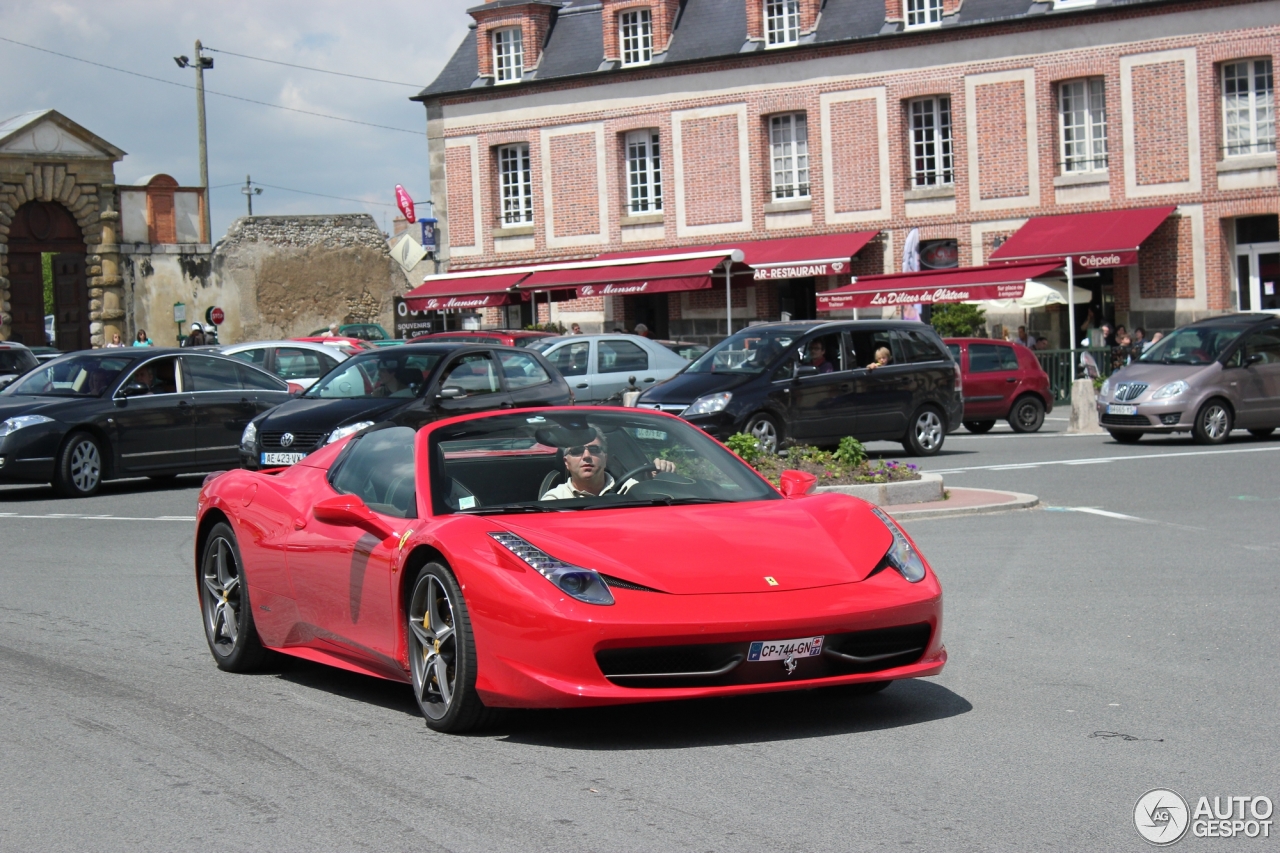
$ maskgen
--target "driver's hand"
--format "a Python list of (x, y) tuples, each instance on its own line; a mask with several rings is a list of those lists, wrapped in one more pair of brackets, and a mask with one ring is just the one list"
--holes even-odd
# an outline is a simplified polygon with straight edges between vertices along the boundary
[(672, 461), (665, 459), (655, 459), (653, 463), (657, 472), (673, 472), (676, 470), (676, 466)]

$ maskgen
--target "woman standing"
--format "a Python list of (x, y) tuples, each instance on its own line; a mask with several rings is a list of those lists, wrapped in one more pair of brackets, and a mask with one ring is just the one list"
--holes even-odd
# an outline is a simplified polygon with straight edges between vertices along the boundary
[(154, 346), (153, 342), (149, 339), (145, 330), (140, 329), (137, 333), (136, 338), (132, 345), (135, 347), (150, 347)]

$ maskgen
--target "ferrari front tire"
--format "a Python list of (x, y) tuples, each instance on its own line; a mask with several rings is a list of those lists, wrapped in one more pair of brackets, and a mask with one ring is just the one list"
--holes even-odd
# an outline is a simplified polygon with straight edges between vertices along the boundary
[(408, 607), (408, 651), (414, 695), (429, 728), (443, 733), (463, 733), (481, 727), (490, 721), (494, 712), (484, 706), (476, 690), (477, 664), (474, 639), (467, 608), (459, 585), (448, 567), (438, 562), (429, 562), (421, 567), (413, 584)]
[(254, 623), (240, 554), (234, 531), (226, 522), (219, 522), (210, 531), (205, 541), (199, 571), (200, 601), (207, 642), (218, 667), (225, 671), (238, 673), (256, 671), (268, 659), (270, 652), (262, 645)]

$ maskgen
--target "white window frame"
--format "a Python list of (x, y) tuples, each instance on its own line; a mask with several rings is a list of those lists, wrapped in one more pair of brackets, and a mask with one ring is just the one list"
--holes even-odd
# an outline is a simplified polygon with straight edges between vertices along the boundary
[(1073, 174), (1108, 171), (1108, 154), (1105, 85), (1105, 79), (1100, 76), (1063, 81), (1058, 86), (1058, 109), (1061, 170), (1063, 174)]
[(660, 137), (658, 129), (645, 129), (626, 133), (625, 139), (627, 178), (627, 188), (626, 215), (643, 215), (661, 212), (663, 208)]
[[(1276, 150), (1275, 124), (1276, 120), (1274, 76), (1273, 64), (1271, 58), (1252, 58), (1223, 63), (1221, 73), (1221, 92), (1223, 116), (1223, 158), (1271, 153)], [(1228, 85), (1241, 79), (1247, 88), (1242, 92), (1228, 93)], [(1243, 78), (1234, 72), (1242, 67), (1245, 73)]]
[(770, 117), (770, 142), (772, 200), (806, 199), (810, 197), (809, 154), (807, 144), (807, 115), (802, 112), (775, 115)]
[(776, 48), (798, 44), (800, 31), (800, 0), (763, 0), (763, 14), (765, 41), (766, 48)]
[(652, 53), (652, 22), (651, 11), (647, 8), (640, 8), (621, 12), (618, 16), (618, 29), (621, 64), (624, 68), (650, 64)]
[(492, 44), (494, 80), (496, 84), (508, 84), (518, 82), (523, 78), (523, 43), (521, 27), (510, 27), (492, 30), (490, 34)]
[(912, 187), (916, 189), (954, 185), (954, 167), (951, 110), (949, 94), (915, 99), (908, 102)]
[(905, 29), (916, 29), (940, 26), (942, 22), (943, 12), (943, 0), (906, 0), (905, 11)]
[(515, 226), (533, 223), (533, 207), (531, 169), (528, 143), (511, 144), (497, 148), (499, 177), (501, 216), (500, 222), (504, 226)]
[(1054, 0), (1054, 11), (1060, 10), (1084, 7), (1090, 7), (1096, 5), (1096, 0)]

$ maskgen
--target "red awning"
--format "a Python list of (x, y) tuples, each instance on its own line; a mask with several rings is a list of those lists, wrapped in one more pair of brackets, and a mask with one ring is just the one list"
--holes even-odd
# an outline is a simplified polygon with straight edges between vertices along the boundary
[(904, 304), (930, 304), (992, 299), (1016, 299), (1023, 295), (1026, 280), (1045, 275), (1061, 268), (1062, 260), (1002, 264), (980, 267), (960, 268), (859, 277), (849, 286), (817, 293), (817, 309), (825, 311), (855, 308), (894, 306)]
[(448, 275), (428, 276), (420, 286), (405, 295), (405, 302), (411, 310), (471, 310), (505, 305), (520, 301), (520, 295), (511, 291), (514, 286), (529, 275), (528, 269), (517, 271), (479, 270)]
[(990, 261), (1013, 261), (1071, 257), (1079, 268), (1095, 269), (1136, 265), (1139, 246), (1176, 210), (1176, 206), (1158, 207), (1060, 215), (1032, 218), (990, 255)]
[(754, 271), (753, 276), (756, 280), (779, 279), (848, 274), (851, 258), (879, 235), (880, 231), (864, 231), (839, 234), (726, 243), (694, 248), (682, 248), (601, 254), (597, 260), (623, 259), (643, 256), (654, 257), (684, 252), (723, 251), (739, 250), (744, 254), (743, 263)]
[(536, 270), (519, 284), (517, 289), (523, 291), (541, 291), (575, 288), (579, 297), (607, 295), (631, 295), (708, 289), (712, 287), (714, 274), (721, 269), (726, 259), (732, 260), (732, 251), (684, 250), (677, 259), (655, 258), (651, 255), (639, 256), (630, 264), (631, 258), (619, 259), (600, 258), (583, 264), (561, 265)]

